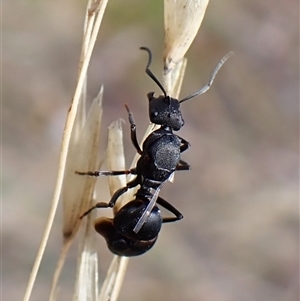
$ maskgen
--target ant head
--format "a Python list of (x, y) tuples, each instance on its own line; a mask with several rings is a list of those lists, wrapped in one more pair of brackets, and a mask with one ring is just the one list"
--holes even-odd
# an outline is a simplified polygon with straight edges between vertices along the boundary
[(102, 217), (95, 220), (94, 224), (95, 230), (105, 238), (107, 245), (109, 249), (112, 253), (120, 256), (124, 256), (128, 257), (141, 255), (146, 252), (152, 248), (156, 241), (157, 237), (151, 240), (145, 241), (137, 240), (139, 239), (129, 238), (124, 235), (116, 228), (114, 224), (114, 220), (106, 217)]
[(169, 97), (162, 85), (149, 68), (152, 60), (152, 55), (150, 50), (144, 46), (139, 49), (146, 50), (149, 56), (147, 65), (145, 70), (147, 74), (159, 87), (164, 94), (158, 97), (154, 97), (154, 91), (147, 94), (149, 102), (149, 113), (150, 121), (155, 124), (161, 125), (172, 128), (174, 130), (178, 130), (184, 125), (184, 121), (180, 109), (180, 103), (177, 99)]
[(184, 125), (184, 121), (180, 109), (180, 104), (178, 100), (174, 98), (167, 96), (161, 95), (158, 97), (154, 97), (154, 91), (147, 94), (149, 102), (149, 118), (152, 123), (169, 127), (176, 131), (180, 129)]
[(169, 126), (174, 130), (178, 130), (184, 125), (184, 121), (180, 109), (180, 104), (196, 96), (203, 94), (210, 89), (216, 75), (220, 69), (226, 61), (233, 53), (231, 52), (227, 53), (219, 62), (213, 71), (210, 78), (209, 82), (198, 91), (180, 100), (174, 99), (167, 95), (166, 91), (162, 85), (149, 68), (152, 60), (152, 54), (149, 48), (144, 47), (140, 47), (141, 50), (145, 50), (148, 54), (148, 62), (145, 71), (148, 76), (156, 83), (163, 93), (164, 94), (156, 98), (155, 98), (153, 92), (148, 93), (149, 105), (149, 113), (151, 122), (161, 125)]

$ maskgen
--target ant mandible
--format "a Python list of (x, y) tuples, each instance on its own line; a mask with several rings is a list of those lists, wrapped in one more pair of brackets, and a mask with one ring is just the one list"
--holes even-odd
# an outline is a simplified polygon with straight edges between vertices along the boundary
[[(155, 98), (153, 91), (147, 94), (149, 102), (149, 117), (151, 122), (162, 127), (150, 133), (145, 140), (141, 149), (137, 140), (136, 127), (133, 116), (126, 104), (125, 107), (128, 113), (128, 117), (131, 131), (131, 141), (137, 151), (141, 156), (138, 161), (136, 167), (128, 170), (118, 171), (103, 171), (75, 172), (80, 175), (96, 176), (114, 176), (128, 174), (137, 175), (133, 180), (128, 182), (126, 186), (119, 189), (114, 193), (109, 203), (99, 202), (82, 215), (82, 218), (95, 208), (101, 208), (114, 207), (117, 199), (129, 189), (141, 185), (136, 195), (136, 199), (130, 202), (119, 210), (113, 221), (106, 221), (100, 220), (99, 224), (95, 224), (96, 230), (103, 235), (104, 228), (109, 225), (110, 231), (118, 229), (126, 229), (126, 233), (130, 233), (130, 238), (139, 243), (144, 240), (141, 233), (146, 234), (147, 228), (153, 225), (151, 218), (155, 214), (161, 216), (156, 206), (156, 202), (170, 211), (175, 214), (176, 218), (172, 218), (167, 222), (179, 220), (183, 217), (179, 211), (167, 202), (158, 196), (158, 194), (162, 187), (173, 175), (176, 170), (189, 170), (191, 166), (180, 158), (181, 153), (190, 147), (190, 143), (172, 132), (177, 131), (185, 124), (180, 109), (180, 104), (194, 97), (205, 93), (211, 86), (217, 73), (232, 53), (230, 52), (223, 57), (215, 68), (208, 83), (198, 91), (180, 100), (170, 97), (166, 92), (164, 88), (149, 68), (152, 60), (152, 55), (150, 49), (141, 46), (140, 50), (145, 50), (148, 54), (148, 62), (146, 66), (145, 72), (159, 87), (164, 94)], [(155, 232), (153, 246), (162, 223), (167, 220), (160, 218), (159, 226)], [(135, 215), (131, 215), (131, 206), (136, 206), (136, 202), (140, 205)], [(123, 218), (117, 217), (119, 213)], [(114, 252), (113, 247), (109, 248)]]

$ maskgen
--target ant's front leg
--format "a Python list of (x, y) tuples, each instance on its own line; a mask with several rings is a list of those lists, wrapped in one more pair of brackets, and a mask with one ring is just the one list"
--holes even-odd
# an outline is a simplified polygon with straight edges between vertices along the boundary
[(97, 177), (100, 176), (115, 176), (124, 175), (133, 174), (137, 174), (136, 168), (132, 168), (132, 169), (120, 171), (91, 171), (85, 172), (75, 171), (76, 174), (81, 175), (85, 175)]
[(132, 143), (139, 154), (142, 155), (142, 151), (137, 140), (136, 125), (134, 120), (133, 115), (130, 110), (128, 106), (126, 104), (125, 107), (128, 113), (128, 117), (130, 125), (131, 131), (131, 139)]

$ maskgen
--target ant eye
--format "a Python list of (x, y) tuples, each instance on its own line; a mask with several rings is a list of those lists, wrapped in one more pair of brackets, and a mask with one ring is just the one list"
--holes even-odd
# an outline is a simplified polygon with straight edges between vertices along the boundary
[(158, 111), (154, 110), (156, 111), (151, 111), (151, 113), (150, 113), (152, 118), (157, 117), (159, 115)]

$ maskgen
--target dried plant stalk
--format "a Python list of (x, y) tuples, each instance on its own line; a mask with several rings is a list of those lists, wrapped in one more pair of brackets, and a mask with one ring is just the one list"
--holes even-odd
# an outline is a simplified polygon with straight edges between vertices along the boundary
[[(109, 170), (123, 170), (126, 168), (125, 163), (123, 141), (122, 120), (118, 120), (114, 122), (109, 126), (108, 138), (107, 153), (106, 162), (107, 160), (107, 166)], [(108, 177), (109, 187), (111, 197), (116, 190), (122, 187), (126, 186), (126, 175), (121, 175), (119, 176)], [(118, 202), (114, 208), (118, 210), (120, 208), (119, 206), (122, 200), (122, 196), (118, 201)]]
[[(84, 231), (79, 249), (79, 255), (77, 271), (76, 276), (76, 281), (74, 293), (72, 300), (75, 301), (79, 301), (83, 300), (88, 301), (96, 301), (98, 297), (98, 284), (99, 280), (98, 273), (98, 255), (95, 244), (97, 238), (96, 236), (97, 234), (94, 230), (93, 226), (93, 222), (96, 216), (96, 211), (91, 212), (85, 220), (85, 226)], [(96, 194), (95, 197), (96, 200)]]
[[(66, 254), (81, 223), (79, 218), (81, 214), (91, 207), (96, 178), (90, 177), (84, 177), (76, 175), (75, 171), (85, 170), (87, 168), (92, 170), (99, 169), (98, 156), (99, 150), (100, 134), (99, 136), (102, 114), (102, 105), (103, 87), (93, 102), (90, 109), (89, 114), (83, 127), (78, 133), (72, 132), (68, 157), (66, 163), (66, 168), (62, 195), (64, 220), (63, 218), (63, 226), (64, 242), (53, 280), (50, 298), (51, 301), (55, 293), (59, 276), (63, 266)], [(77, 117), (74, 124), (77, 125)]]
[(108, 270), (107, 275), (103, 283), (100, 295), (98, 301), (116, 301), (118, 297), (123, 281), (126, 271), (129, 259), (127, 257), (123, 257), (115, 255), (112, 261)]
[[(75, 234), (80, 224), (79, 216), (91, 206), (91, 201), (94, 189), (96, 178), (92, 177), (82, 177), (75, 174), (75, 171), (90, 170), (99, 169), (98, 157), (99, 149), (102, 112), (102, 106), (103, 88), (101, 88), (100, 92), (93, 102), (90, 109), (89, 114), (83, 127), (79, 133), (72, 133), (69, 152), (66, 164), (66, 168), (63, 191), (63, 209), (64, 216), (63, 223), (63, 232), (65, 240), (67, 240)], [(77, 118), (75, 124), (77, 123)]]
[[(80, 63), (78, 80), (71, 106), (67, 118), (63, 136), (58, 171), (56, 185), (53, 196), (52, 203), (46, 226), (40, 246), (29, 279), (23, 300), (28, 301), (31, 295), (37, 274), (45, 249), (53, 223), (61, 193), (65, 170), (67, 156), (69, 149), (69, 145), (74, 124), (77, 112), (78, 105), (80, 97), (81, 96), (87, 69), (98, 32), (107, 2), (107, 1), (89, 1), (88, 7), (94, 9), (94, 11), (88, 10), (88, 20), (86, 24), (93, 24), (92, 28), (91, 35), (87, 34), (87, 30), (85, 33), (82, 53), (86, 53), (82, 57)], [(93, 16), (95, 16), (95, 22), (93, 22)], [(90, 26), (86, 25), (86, 29)], [(95, 6), (98, 8), (95, 10)]]
[[(126, 257), (122, 257), (114, 255), (113, 259), (111, 263), (105, 279), (100, 292), (99, 301), (113, 301), (117, 300), (122, 284), (126, 271), (129, 259)], [(107, 153), (107, 164), (109, 170), (125, 170), (125, 161), (123, 143), (123, 136), (121, 124), (121, 119), (111, 124), (109, 128), (108, 144)], [(113, 195), (115, 191), (121, 187), (126, 186), (126, 175), (114, 177), (109, 177), (109, 186), (111, 195)], [(127, 193), (121, 196), (118, 201), (114, 207), (114, 214), (126, 203), (132, 199)]]

